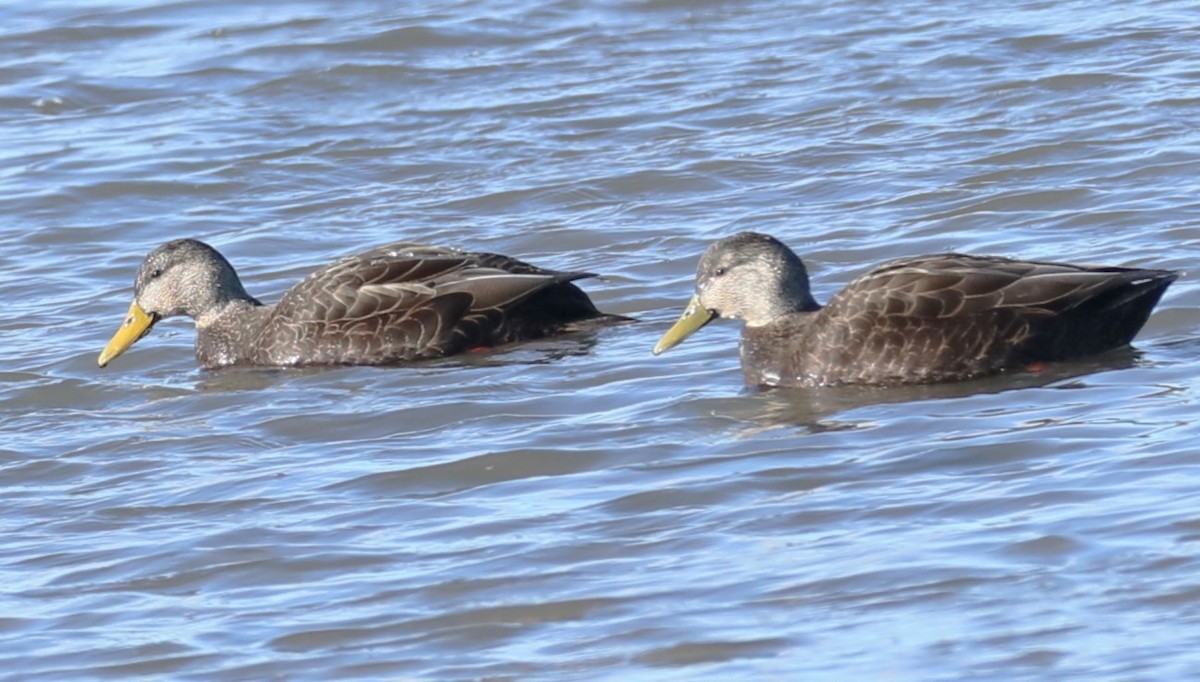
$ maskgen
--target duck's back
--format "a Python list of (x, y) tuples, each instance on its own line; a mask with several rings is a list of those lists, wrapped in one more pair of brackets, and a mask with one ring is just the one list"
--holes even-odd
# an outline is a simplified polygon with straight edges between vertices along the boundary
[(410, 243), (396, 243), (347, 257), (315, 272), (286, 293), (270, 313), (254, 344), (254, 364), (285, 365), (308, 364), (382, 364), (455, 354), (476, 346), (488, 346), (544, 336), (566, 330), (574, 323), (603, 316), (572, 280), (592, 276), (588, 273), (551, 271), (499, 254), (465, 252)]
[(743, 367), (749, 383), (780, 385), (891, 384), (962, 380), (1025, 366), (1032, 362), (1066, 360), (1129, 344), (1177, 273), (1159, 270), (1077, 265), (949, 254), (902, 259), (886, 263), (853, 281), (819, 311), (790, 313), (767, 325), (744, 328), (742, 346)]

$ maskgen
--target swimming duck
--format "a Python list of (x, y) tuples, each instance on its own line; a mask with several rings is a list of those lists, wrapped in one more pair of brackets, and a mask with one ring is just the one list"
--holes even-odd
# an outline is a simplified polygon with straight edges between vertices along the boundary
[(290, 366), (303, 365), (378, 365), (451, 355), (471, 349), (537, 338), (599, 324), (629, 319), (601, 313), (573, 282), (593, 274), (546, 270), (507, 256), (400, 242), (346, 257), (316, 271), (285, 293), (277, 304), (265, 305), (247, 293), (233, 267), (216, 249), (196, 239), (179, 239), (159, 246), (146, 256), (135, 278), (134, 299), (125, 320), (97, 359), (102, 368), (147, 334), (158, 320), (183, 314), (194, 319), (196, 331), (195, 352), (201, 367), (212, 368), (234, 365)]
[(711, 244), (698, 265), (695, 294), (679, 319), (654, 347), (654, 354), (663, 353), (717, 317), (742, 319), (741, 362), (747, 384), (771, 386), (885, 385), (963, 380), (1097, 353), (1130, 343), (1178, 272), (1164, 270), (1057, 263), (951, 253), (904, 258), (884, 263), (852, 281), (823, 307), (813, 299), (805, 266), (793, 251), (770, 235), (743, 232)]

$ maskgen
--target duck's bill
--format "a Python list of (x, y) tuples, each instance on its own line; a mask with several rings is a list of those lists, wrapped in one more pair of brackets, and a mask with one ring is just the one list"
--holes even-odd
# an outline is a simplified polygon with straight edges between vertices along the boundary
[(693, 296), (679, 319), (661, 338), (653, 349), (653, 354), (657, 355), (679, 344), (689, 336), (713, 320), (717, 316), (714, 312), (706, 309), (701, 305), (698, 296)]
[(103, 368), (112, 360), (119, 356), (140, 339), (147, 334), (157, 320), (157, 316), (146, 313), (135, 301), (131, 305), (125, 320), (103, 350), (98, 359), (98, 365)]

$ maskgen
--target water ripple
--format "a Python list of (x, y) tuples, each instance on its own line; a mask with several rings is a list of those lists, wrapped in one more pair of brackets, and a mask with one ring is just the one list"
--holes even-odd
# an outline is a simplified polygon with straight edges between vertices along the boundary
[[(164, 677), (254, 679), (720, 679), (1182, 679), (1193, 676), (1195, 585), (1195, 389), (1200, 290), (1189, 274), (1175, 283), (1131, 351), (957, 386), (762, 392), (742, 386), (735, 325), (716, 323), (663, 358), (648, 352), (690, 295), (696, 259), (709, 241), (744, 228), (775, 233), (804, 256), (821, 301), (874, 262), (945, 249), (1195, 270), (1199, 226), (1195, 9), (1183, 2), (1132, 2), (1116, 7), (1028, 2), (963, 10), (917, 0), (883, 3), (625, 1), (601, 4), (443, 1), (422, 8), (288, 3), (90, 2), (16, 4), (0, 8), (7, 57), (0, 61), (0, 202), (3, 206), (0, 401), (2, 510), (0, 657), (25, 679)], [(374, 244), (404, 238), (509, 253), (557, 268), (600, 272), (584, 286), (603, 309), (639, 317), (639, 323), (410, 368), (198, 371), (189, 324), (169, 320), (112, 367), (97, 370), (96, 355), (125, 312), (138, 259), (157, 243), (183, 235), (209, 239), (231, 258), (253, 293), (271, 301), (315, 266)]]

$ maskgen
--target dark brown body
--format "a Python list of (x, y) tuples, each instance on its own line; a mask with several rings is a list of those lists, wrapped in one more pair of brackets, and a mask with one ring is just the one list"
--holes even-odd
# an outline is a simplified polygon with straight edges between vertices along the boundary
[(883, 264), (849, 284), (820, 309), (785, 313), (766, 324), (744, 327), (741, 348), (742, 366), (749, 385), (819, 386), (824, 385), (926, 383), (967, 379), (1025, 367), (1031, 363), (1075, 358), (1129, 344), (1177, 273), (1161, 270), (1072, 265), (953, 254), (907, 258)]
[(197, 322), (196, 355), (201, 365), (207, 368), (235, 365), (387, 364), (456, 354), (472, 348), (493, 346), (570, 331), (590, 323), (604, 323), (628, 319), (599, 312), (586, 295), (571, 281), (592, 276), (588, 273), (550, 271), (505, 256), (399, 243), (351, 256), (315, 272), (291, 289), (274, 306), (263, 306), (250, 297), (232, 301), (206, 323)]

